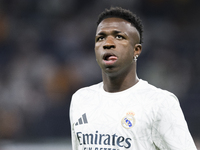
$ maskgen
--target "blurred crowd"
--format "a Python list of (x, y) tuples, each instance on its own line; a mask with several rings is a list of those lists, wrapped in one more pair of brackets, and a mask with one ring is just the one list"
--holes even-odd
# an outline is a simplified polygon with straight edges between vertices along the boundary
[(200, 124), (200, 60), (200, 43), (199, 39), (200, 31), (200, 0), (122, 0), (88, 0), (84, 1), (78, 0), (0, 0), (0, 139), (16, 139), (50, 137), (70, 137), (69, 110), (71, 95), (78, 89), (82, 87), (97, 83), (101, 81), (101, 72), (96, 62), (94, 52), (94, 39), (95, 35), (97, 18), (99, 13), (110, 6), (120, 6), (129, 9), (138, 15), (144, 23), (144, 36), (143, 51), (141, 55), (138, 59), (138, 73), (139, 77), (158, 87), (172, 91), (179, 99), (191, 132), (195, 138), (200, 138), (200, 132), (199, 128)]

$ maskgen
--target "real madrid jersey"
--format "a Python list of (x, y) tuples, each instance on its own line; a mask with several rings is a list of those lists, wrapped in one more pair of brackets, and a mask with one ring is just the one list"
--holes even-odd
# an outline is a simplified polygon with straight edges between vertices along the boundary
[(70, 108), (70, 115), (72, 138), (72, 144), (73, 150), (197, 150), (190, 134), (184, 117), (177, 98), (171, 93), (157, 88), (140, 79), (138, 83), (129, 89), (115, 93), (109, 93), (104, 91), (102, 82), (98, 84), (78, 90), (72, 97), (72, 100)]

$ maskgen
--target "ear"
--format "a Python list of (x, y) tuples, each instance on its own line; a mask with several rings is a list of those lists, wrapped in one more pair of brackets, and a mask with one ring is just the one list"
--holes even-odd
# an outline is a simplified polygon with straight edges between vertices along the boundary
[(141, 54), (142, 50), (142, 45), (140, 44), (135, 44), (134, 49), (134, 56), (137, 56), (135, 55), (139, 56)]

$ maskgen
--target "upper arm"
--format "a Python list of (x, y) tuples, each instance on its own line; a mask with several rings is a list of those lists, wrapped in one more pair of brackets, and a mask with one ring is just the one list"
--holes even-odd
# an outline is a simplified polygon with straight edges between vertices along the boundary
[(188, 149), (192, 150), (196, 150), (193, 140), (190, 133), (185, 119), (179, 103), (177, 99), (174, 95), (166, 95), (163, 99), (159, 104), (156, 118), (153, 124), (152, 133), (152, 135), (155, 145), (161, 149), (174, 150), (188, 150)]
[(72, 150), (78, 150), (77, 145), (77, 141), (74, 128), (73, 114), (74, 112), (73, 102), (74, 96), (72, 96), (72, 98), (70, 106), (70, 110), (69, 115), (70, 113), (70, 118), (71, 132), (71, 138)]

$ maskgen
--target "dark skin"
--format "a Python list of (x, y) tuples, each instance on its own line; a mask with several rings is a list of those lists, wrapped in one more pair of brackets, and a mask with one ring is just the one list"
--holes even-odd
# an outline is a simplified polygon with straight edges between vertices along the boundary
[(136, 71), (136, 62), (134, 59), (135, 56), (139, 56), (142, 50), (141, 44), (139, 44), (140, 38), (139, 33), (135, 27), (131, 25), (131, 23), (123, 19), (119, 18), (106, 18), (98, 25), (96, 33), (95, 44), (95, 49), (96, 59), (102, 71), (102, 75), (104, 86), (104, 90), (108, 92), (117, 92), (125, 90), (131, 87), (137, 83), (138, 79)]

